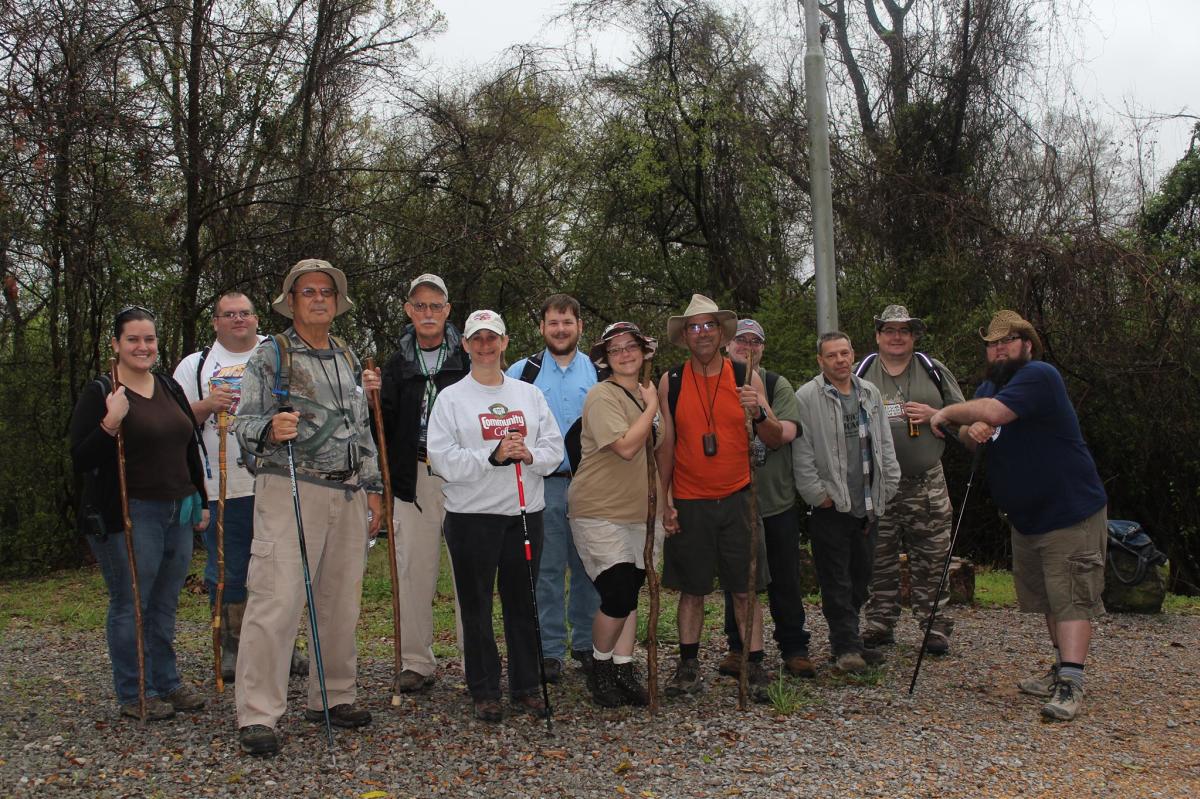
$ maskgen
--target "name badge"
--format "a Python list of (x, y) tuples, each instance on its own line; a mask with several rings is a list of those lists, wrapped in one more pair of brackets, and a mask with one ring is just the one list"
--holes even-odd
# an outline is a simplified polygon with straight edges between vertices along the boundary
[(904, 414), (903, 407), (901, 403), (885, 403), (885, 409), (887, 420), (904, 419)]

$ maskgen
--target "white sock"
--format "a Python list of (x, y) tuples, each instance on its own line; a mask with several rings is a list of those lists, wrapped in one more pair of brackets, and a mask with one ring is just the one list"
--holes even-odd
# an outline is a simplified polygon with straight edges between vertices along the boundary
[(602, 652), (594, 647), (593, 648), (593, 654), (594, 660), (601, 661), (608, 661), (613, 659), (613, 651), (606, 652)]
[(616, 665), (622, 665), (633, 661), (633, 655), (613, 655), (613, 660)]

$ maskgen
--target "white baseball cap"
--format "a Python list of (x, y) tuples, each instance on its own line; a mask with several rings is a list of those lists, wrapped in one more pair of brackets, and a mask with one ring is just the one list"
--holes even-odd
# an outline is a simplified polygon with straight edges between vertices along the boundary
[(505, 323), (499, 314), (491, 310), (483, 309), (472, 312), (467, 318), (464, 331), (464, 338), (470, 338), (476, 333), (482, 330), (489, 330), (500, 336), (506, 335)]

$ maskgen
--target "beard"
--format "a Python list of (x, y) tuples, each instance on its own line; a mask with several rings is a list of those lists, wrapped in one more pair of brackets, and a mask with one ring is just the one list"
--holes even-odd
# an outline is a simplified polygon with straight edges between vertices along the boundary
[(985, 377), (994, 384), (998, 390), (1004, 387), (1021, 368), (1030, 362), (1030, 356), (1023, 353), (1018, 357), (994, 362), (988, 365)]
[(552, 355), (565, 355), (575, 351), (579, 340), (579, 336), (569, 337), (564, 343), (558, 340), (546, 339), (546, 344)]

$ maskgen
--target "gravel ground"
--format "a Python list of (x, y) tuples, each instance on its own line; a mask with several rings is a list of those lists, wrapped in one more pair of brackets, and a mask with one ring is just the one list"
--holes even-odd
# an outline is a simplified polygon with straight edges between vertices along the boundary
[[(360, 662), (360, 700), (376, 717), (362, 732), (337, 731), (336, 766), (331, 765), (321, 727), (302, 720), (303, 684), (293, 680), (281, 755), (266, 761), (241, 754), (236, 742), (232, 687), (199, 712), (144, 726), (117, 717), (101, 633), (70, 633), (11, 625), (0, 646), (5, 700), (0, 718), (0, 795), (21, 796), (48, 793), (102, 797), (281, 797), (570, 796), (711, 797), (740, 795), (909, 797), (1054, 796), (1200, 797), (1200, 616), (1108, 616), (1100, 622), (1088, 669), (1086, 714), (1070, 725), (1039, 722), (1038, 700), (1018, 694), (1014, 682), (1047, 665), (1041, 620), (1006, 610), (960, 609), (951, 656), (926, 660), (915, 698), (906, 693), (918, 641), (914, 623), (906, 627), (882, 672), (864, 684), (847, 683), (822, 664), (819, 679), (804, 684), (804, 706), (784, 717), (765, 705), (738, 712), (735, 682), (714, 672), (720, 653), (712, 643), (705, 644), (706, 692), (695, 700), (666, 700), (656, 719), (641, 709), (598, 710), (586, 700), (582, 676), (574, 671), (552, 690), (554, 733), (533, 718), (515, 716), (496, 726), (474, 722), (456, 664), (444, 665), (434, 691), (390, 708), (390, 663), (380, 659)], [(204, 627), (194, 623), (181, 630), (183, 668), (198, 679), (208, 667)], [(825, 627), (817, 609), (810, 609), (815, 657), (825, 658)], [(664, 651), (662, 680), (674, 667)]]

